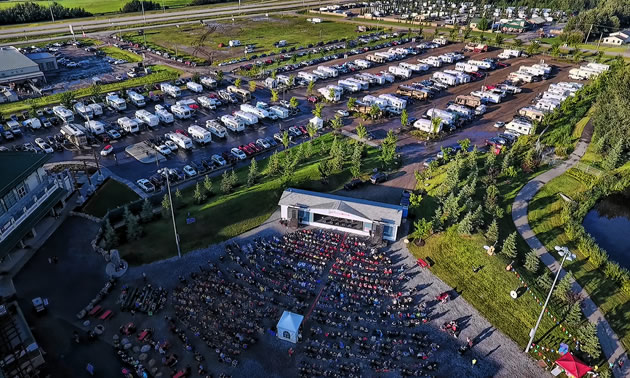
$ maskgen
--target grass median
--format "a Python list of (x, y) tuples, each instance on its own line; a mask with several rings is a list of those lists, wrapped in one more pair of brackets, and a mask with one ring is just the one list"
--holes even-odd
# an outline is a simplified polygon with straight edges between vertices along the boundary
[(140, 62), (144, 59), (141, 56), (135, 53), (128, 51), (112, 46), (106, 46), (98, 48), (106, 54), (106, 55), (114, 59), (125, 60), (132, 63)]
[(113, 179), (107, 179), (89, 199), (82, 208), (82, 212), (99, 218), (104, 216), (109, 209), (113, 209), (128, 203), (139, 199), (140, 197), (135, 192), (125, 185)]

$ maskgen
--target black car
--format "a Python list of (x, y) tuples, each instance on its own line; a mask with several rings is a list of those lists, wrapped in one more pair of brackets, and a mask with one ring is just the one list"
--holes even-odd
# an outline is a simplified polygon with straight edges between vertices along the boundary
[(270, 137), (267, 137), (263, 139), (267, 142), (273, 147), (277, 146), (277, 144), (278, 144), (274, 138)]
[(201, 162), (201, 166), (203, 166), (205, 170), (210, 170), (214, 169), (215, 165), (214, 162), (209, 159), (203, 159), (199, 162)]
[(370, 178), (370, 182), (373, 184), (384, 182), (387, 180), (387, 174), (386, 174), (382, 172), (375, 172)]
[(354, 179), (344, 185), (344, 189), (347, 191), (351, 191), (351, 190), (355, 189), (364, 183), (365, 182), (360, 179)]
[(206, 170), (207, 169), (203, 166), (204, 165), (194, 161), (190, 161), (188, 165), (190, 165), (198, 174), (200, 173), (204, 173)]
[(161, 175), (156, 173), (149, 178), (149, 180), (156, 188), (156, 190), (160, 188), (161, 188), (164, 183), (164, 177)]

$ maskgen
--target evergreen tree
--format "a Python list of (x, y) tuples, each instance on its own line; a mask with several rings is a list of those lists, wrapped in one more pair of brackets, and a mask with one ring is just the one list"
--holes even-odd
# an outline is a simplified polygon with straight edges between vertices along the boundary
[(142, 234), (142, 228), (139, 224), (138, 219), (135, 215), (134, 216), (126, 205), (124, 211), (124, 222), (126, 226), (126, 233), (128, 241), (132, 241), (136, 240), (140, 238)]
[(353, 109), (356, 104), (357, 99), (353, 97), (349, 97), (348, 101), (347, 102), (347, 108), (349, 111), (353, 110)]
[(353, 177), (356, 178), (360, 176), (361, 172), (361, 160), (363, 145), (360, 143), (356, 143), (355, 146), (351, 159), (351, 166), (350, 170)]
[(478, 205), (477, 207), (472, 214), (472, 219), (473, 227), (476, 229), (482, 228), (484, 225), (483, 210), (481, 205)]
[(556, 299), (566, 302), (568, 298), (567, 295), (571, 290), (573, 278), (572, 273), (569, 271), (557, 284), (554, 290), (553, 294)]
[(394, 160), (396, 156), (397, 140), (398, 140), (397, 136), (392, 132), (394, 131), (390, 129), (387, 134), (381, 145), (381, 160), (387, 165), (391, 164)]
[(597, 331), (595, 325), (589, 321), (579, 328), (577, 332), (577, 337), (580, 341), (580, 349), (590, 355), (593, 360), (597, 360), (601, 353), (601, 348), (597, 334)]
[(249, 83), (249, 91), (253, 93), (256, 90), (257, 86), (256, 82), (254, 80), (250, 80)]
[(112, 226), (108, 216), (103, 227), (103, 239), (102, 237), (103, 245), (104, 250), (110, 250), (114, 248), (118, 245), (118, 237), (114, 228)]
[(537, 286), (541, 289), (546, 292), (550, 289), (553, 283), (553, 280), (548, 270), (546, 268), (544, 272), (544, 273), (539, 276), (535, 281)]
[(409, 122), (408, 121), (408, 114), (406, 109), (403, 109), (401, 115), (400, 119), (401, 121), (401, 125), (403, 128), (408, 126)]
[(247, 179), (247, 184), (248, 186), (252, 186), (256, 181), (259, 175), (257, 165), (255, 158), (251, 158), (250, 166)]
[(200, 204), (203, 200), (204, 194), (202, 193), (201, 186), (199, 182), (197, 182), (193, 193), (193, 199), (195, 200), (197, 204)]
[(501, 252), (502, 253), (508, 257), (513, 258), (515, 258), (517, 254), (516, 241), (516, 232), (514, 232), (509, 235), (508, 236), (505, 240), (502, 247)]
[(433, 225), (433, 229), (436, 233), (437, 232), (441, 231), (443, 227), (443, 210), (441, 206), (436, 209), (436, 210), (432, 219), (431, 222)]
[(278, 151), (277, 150), (270, 156), (268, 164), (268, 174), (271, 175), (275, 175), (280, 172), (280, 160), (278, 155)]
[(432, 234), (433, 230), (433, 223), (422, 218), (414, 223), (414, 231), (412, 234), (413, 237), (421, 240), (425, 240)]
[(299, 101), (296, 97), (292, 97), (290, 100), (290, 107), (294, 109), (298, 107), (299, 103)]
[(238, 182), (238, 178), (234, 170), (232, 168), (229, 179), (232, 187), (233, 187), (237, 186)]
[(565, 320), (568, 324), (572, 326), (576, 326), (581, 322), (582, 318), (581, 302), (577, 301), (579, 302), (574, 303), (571, 305), (567, 314)]
[(608, 170), (612, 170), (617, 167), (621, 158), (622, 151), (623, 147), (623, 140), (620, 139), (609, 151), (604, 160), (602, 164), (603, 167)]
[(366, 127), (361, 123), (360, 123), (355, 130), (359, 139), (363, 141), (367, 138), (368, 134)]
[(182, 199), (182, 194), (179, 188), (177, 188), (175, 194), (176, 199), (179, 201)]
[(460, 222), (457, 227), (457, 230), (460, 235), (469, 235), (471, 234), (473, 230), (472, 213), (468, 212)]
[(161, 202), (162, 212), (163, 216), (168, 216), (168, 213), (170, 209), (170, 203), (168, 195), (169, 194), (165, 194)]
[(490, 168), (495, 166), (496, 162), (496, 155), (493, 153), (491, 152), (487, 154), (487, 155), (485, 163), (485, 169), (490, 169)]
[(536, 273), (538, 271), (539, 265), (539, 259), (537, 254), (535, 250), (533, 249), (526, 254), (525, 259), (525, 263), (524, 265), (527, 270), (532, 273)]
[(272, 89), (271, 92), (271, 102), (277, 102), (279, 99), (279, 95), (278, 90)]
[(221, 190), (222, 192), (227, 194), (228, 193), (232, 190), (232, 185), (229, 173), (228, 173), (226, 169), (222, 175), (221, 186)]
[(498, 241), (499, 235), (499, 228), (496, 219), (493, 219), (486, 233), (486, 237), (491, 245)]
[(450, 222), (454, 222), (458, 219), (460, 212), (460, 207), (457, 198), (452, 191), (446, 199), (443, 204), (443, 217), (446, 221)]
[(203, 185), (205, 190), (207, 194), (211, 194), (212, 190), (212, 182), (207, 174), (206, 174), (204, 178)]
[(144, 223), (149, 222), (153, 217), (153, 207), (148, 198), (144, 198), (142, 209), (140, 215), (140, 220)]

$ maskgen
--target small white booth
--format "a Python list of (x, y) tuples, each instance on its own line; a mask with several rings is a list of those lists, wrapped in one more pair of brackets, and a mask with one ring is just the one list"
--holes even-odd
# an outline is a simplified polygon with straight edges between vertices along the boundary
[(277, 338), (288, 341), (293, 343), (297, 343), (298, 339), (299, 329), (304, 318), (302, 315), (296, 314), (288, 311), (284, 311), (277, 325)]

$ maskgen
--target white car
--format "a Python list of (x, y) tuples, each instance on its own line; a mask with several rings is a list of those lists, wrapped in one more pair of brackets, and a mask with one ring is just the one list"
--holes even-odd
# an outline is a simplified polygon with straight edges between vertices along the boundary
[(270, 143), (263, 139), (258, 139), (255, 144), (263, 149), (267, 149), (271, 147)]
[(35, 140), (35, 144), (43, 150), (44, 152), (49, 153), (53, 153), (54, 151), (49, 144), (45, 142), (42, 138), (36, 138)]
[(169, 148), (171, 152), (174, 152), (178, 150), (178, 146), (173, 141), (169, 140), (168, 140), (163, 144)]
[(336, 111), (337, 114), (343, 117), (348, 117), (350, 115), (348, 111), (346, 110), (341, 109)]
[(187, 177), (193, 177), (197, 175), (197, 174), (196, 170), (189, 165), (187, 165), (182, 168)]
[(245, 160), (247, 156), (246, 155), (244, 152), (237, 148), (232, 148), (230, 151), (233, 156), (240, 160)]
[(112, 153), (114, 148), (113, 147), (111, 144), (108, 144), (101, 150), (100, 155), (104, 157), (107, 156)]
[(291, 108), (290, 103), (289, 101), (285, 100), (281, 100), (280, 103), (280, 105), (286, 108)]
[(155, 186), (148, 180), (143, 178), (136, 181), (137, 184), (141, 189), (147, 193), (149, 193), (155, 191)]
[(219, 155), (215, 154), (211, 156), (211, 160), (220, 166), (225, 166), (227, 163), (223, 157)]
[(158, 152), (164, 155), (168, 155), (172, 152), (170, 148), (165, 145), (159, 145), (155, 147)]
[(500, 128), (504, 126), (505, 126), (505, 122), (501, 121), (497, 121), (493, 126), (496, 128)]

